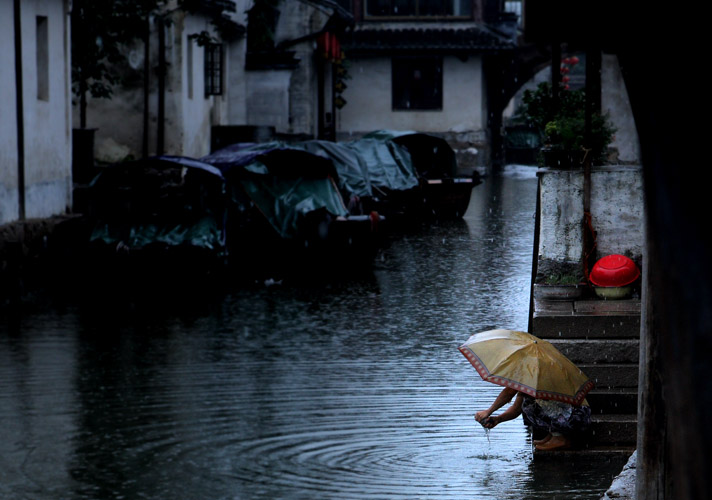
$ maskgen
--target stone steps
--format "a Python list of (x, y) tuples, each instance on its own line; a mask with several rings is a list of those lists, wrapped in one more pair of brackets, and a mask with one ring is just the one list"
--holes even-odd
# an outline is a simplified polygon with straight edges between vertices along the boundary
[(577, 365), (595, 384), (596, 388), (637, 388), (638, 382), (638, 364), (591, 364), (577, 363)]
[(636, 450), (635, 445), (603, 445), (599, 446), (585, 446), (580, 448), (576, 447), (564, 450), (548, 451), (541, 451), (534, 449), (533, 456), (536, 461), (559, 460), (581, 461), (584, 467), (589, 464), (592, 458), (605, 460), (616, 459), (624, 461)]
[(638, 339), (640, 330), (640, 300), (611, 301), (597, 300), (569, 301), (550, 301), (538, 300), (534, 302), (533, 325), (534, 334), (542, 338), (551, 339), (604, 339), (608, 340), (623, 339)]
[(599, 339), (567, 339), (553, 338), (547, 340), (552, 344), (568, 358), (575, 363), (585, 363), (589, 364), (596, 363), (609, 363), (613, 364), (630, 363), (638, 364), (639, 352), (639, 339), (617, 339), (613, 340)]
[(594, 381), (597, 386), (586, 396), (593, 412), (591, 429), (577, 440), (578, 452), (589, 453), (596, 449), (603, 453), (621, 453), (630, 455), (636, 443), (637, 433), (637, 400), (640, 318), (640, 300), (606, 301), (596, 300), (558, 301), (536, 300), (532, 318), (532, 334), (549, 341)]
[(600, 389), (601, 388), (592, 390), (586, 398), (590, 405), (593, 414), (637, 414), (638, 395), (637, 389), (631, 388), (610, 388)]
[(633, 414), (608, 414), (604, 415), (592, 415), (591, 429), (588, 434), (586, 441), (597, 445), (635, 445), (637, 437), (637, 417)]

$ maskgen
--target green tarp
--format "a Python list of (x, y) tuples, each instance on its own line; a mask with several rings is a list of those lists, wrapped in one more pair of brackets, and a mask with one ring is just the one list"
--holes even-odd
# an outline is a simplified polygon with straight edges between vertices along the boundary
[(323, 209), (335, 216), (347, 216), (348, 212), (345, 207), (337, 187), (330, 177), (317, 178), (313, 177), (284, 177), (269, 175), (268, 169), (262, 162), (254, 160), (243, 168), (255, 175), (240, 177), (239, 181), (247, 194), (276, 231), (284, 238), (292, 238), (297, 235), (300, 218), (315, 210)]
[(326, 141), (304, 141), (293, 146), (324, 156), (332, 160), (339, 176), (339, 186), (345, 193), (362, 197), (375, 195), (374, 190), (403, 191), (416, 187), (418, 183), (418, 175), (413, 165), (411, 156), (406, 148), (397, 144), (392, 141), (369, 137), (351, 141), (337, 143)]
[(170, 224), (138, 223), (131, 225), (127, 234), (108, 224), (98, 224), (93, 230), (90, 241), (101, 241), (112, 246), (121, 242), (133, 249), (140, 249), (152, 244), (162, 244), (166, 246), (176, 247), (182, 245), (213, 250), (222, 250), (221, 232), (214, 217), (210, 216), (205, 216), (191, 224)]

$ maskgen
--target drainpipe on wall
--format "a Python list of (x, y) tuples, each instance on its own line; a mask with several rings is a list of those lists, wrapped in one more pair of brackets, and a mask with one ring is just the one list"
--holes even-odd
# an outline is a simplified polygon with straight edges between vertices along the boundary
[(148, 158), (149, 130), (149, 90), (150, 52), (149, 48), (150, 36), (150, 16), (147, 15), (145, 22), (144, 45), (144, 83), (143, 94), (144, 99), (143, 106), (143, 130), (142, 153), (143, 158)]
[(18, 151), (18, 216), (20, 220), (24, 220), (26, 211), (25, 206), (25, 178), (24, 165), (25, 161), (24, 152), (24, 114), (23, 91), (22, 41), (21, 23), (20, 0), (14, 0), (14, 22), (15, 56), (16, 96), (17, 145)]
[(592, 264), (592, 259), (596, 246), (596, 235), (590, 210), (591, 198), (591, 169), (592, 159), (590, 154), (592, 126), (592, 114), (600, 112), (601, 98), (601, 86), (600, 67), (601, 53), (599, 48), (595, 46), (588, 47), (586, 54), (585, 93), (585, 119), (584, 142), (585, 147), (589, 149), (584, 157), (583, 209), (584, 213), (583, 226), (583, 252), (582, 256), (584, 276), (587, 280)]
[(551, 82), (552, 96), (554, 107), (558, 109), (559, 103), (559, 87), (561, 80), (561, 74), (560, 70), (561, 66), (561, 45), (557, 38), (552, 44), (551, 57), (552, 55), (551, 70)]
[(164, 153), (165, 143), (165, 84), (166, 69), (165, 46), (165, 24), (162, 17), (158, 17), (157, 21), (158, 39), (158, 85), (158, 99), (157, 122), (157, 149), (156, 154), (161, 155)]

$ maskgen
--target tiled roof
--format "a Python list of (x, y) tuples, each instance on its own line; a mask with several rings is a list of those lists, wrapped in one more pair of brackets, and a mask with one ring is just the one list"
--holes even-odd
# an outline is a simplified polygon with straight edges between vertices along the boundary
[(403, 51), (470, 52), (487, 52), (514, 49), (513, 42), (491, 31), (475, 26), (461, 28), (435, 27), (380, 28), (370, 29), (366, 27), (360, 27), (355, 30), (344, 35), (343, 46), (350, 54)]

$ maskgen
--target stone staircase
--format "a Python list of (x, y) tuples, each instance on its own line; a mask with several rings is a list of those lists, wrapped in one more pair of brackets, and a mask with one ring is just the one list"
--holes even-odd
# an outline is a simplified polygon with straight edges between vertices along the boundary
[(588, 435), (583, 437), (583, 445), (577, 452), (622, 453), (632, 453), (636, 446), (637, 426), (637, 401), (640, 313), (640, 300), (603, 300), (595, 298), (571, 301), (553, 300), (534, 300), (532, 315), (532, 334), (549, 341), (584, 371), (597, 385), (586, 397), (592, 409), (592, 427)]

